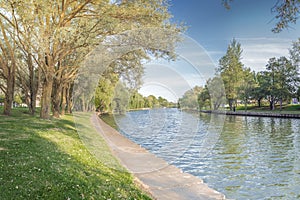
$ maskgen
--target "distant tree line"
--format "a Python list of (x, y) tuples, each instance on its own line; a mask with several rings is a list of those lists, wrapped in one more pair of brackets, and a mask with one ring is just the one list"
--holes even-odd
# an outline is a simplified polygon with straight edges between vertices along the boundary
[(107, 82), (107, 80), (100, 80), (97, 88), (96, 89), (95, 102), (96, 110), (101, 113), (107, 113), (122, 114), (130, 110), (148, 109), (167, 107), (177, 107), (177, 103), (170, 102), (166, 99), (161, 96), (157, 97), (153, 95), (150, 95), (146, 97), (141, 94), (136, 90), (132, 90), (123, 83), (119, 82), (113, 87), (111, 82)]
[(216, 110), (220, 108), (220, 106), (227, 104), (230, 110), (234, 110), (237, 106), (238, 102), (243, 103), (246, 110), (249, 101), (257, 101), (257, 106), (261, 107), (263, 99), (269, 103), (270, 110), (274, 110), (276, 104), (279, 104), (281, 110), (284, 102), (290, 102), (292, 98), (300, 98), (300, 74), (299, 70), (300, 58), (300, 40), (293, 42), (291, 49), (289, 51), (290, 56), (288, 58), (284, 56), (277, 58), (271, 58), (269, 59), (264, 71), (256, 72), (247, 67), (245, 67), (241, 61), (242, 51), (241, 44), (234, 39), (229, 45), (226, 53), (219, 61), (219, 65), (216, 71), (216, 76), (207, 80), (206, 84), (203, 88), (197, 86), (193, 89), (186, 92), (183, 97), (179, 101), (182, 107), (192, 108), (196, 108), (196, 101), (199, 109), (209, 109)]

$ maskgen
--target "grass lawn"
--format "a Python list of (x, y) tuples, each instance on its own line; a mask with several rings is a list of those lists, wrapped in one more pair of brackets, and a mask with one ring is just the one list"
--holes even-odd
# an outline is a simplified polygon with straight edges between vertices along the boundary
[[(261, 107), (250, 105), (248, 106), (247, 107), (247, 111), (252, 112), (250, 111), (257, 112), (274, 113), (291, 114), (300, 114), (300, 105), (284, 105), (281, 111), (280, 108), (277, 104), (276, 107), (276, 109), (272, 111), (269, 108), (269, 106), (263, 106)], [(237, 111), (244, 111), (245, 109), (245, 107), (243, 106), (238, 106), (237, 109)]]
[[(117, 165), (116, 159), (111, 155), (104, 141), (100, 139), (94, 144), (99, 146), (99, 150), (92, 151), (86, 147), (78, 134), (73, 120), (73, 116), (67, 115), (60, 119), (42, 120), (37, 117), (32, 117), (23, 112), (27, 109), (16, 109), (10, 117), (0, 115), (0, 200), (13, 199), (60, 199), (64, 200), (71, 199), (151, 199), (137, 187), (133, 181), (133, 177), (127, 172), (109, 167), (106, 163), (109, 161)], [(81, 120), (77, 122), (76, 126), (91, 127), (86, 131), (95, 136), (89, 119), (89, 115), (81, 115)], [(105, 156), (101, 156), (100, 151), (105, 151)]]

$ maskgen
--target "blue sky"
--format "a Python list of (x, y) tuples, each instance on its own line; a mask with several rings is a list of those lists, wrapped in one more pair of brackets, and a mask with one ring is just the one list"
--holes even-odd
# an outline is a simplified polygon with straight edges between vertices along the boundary
[[(234, 0), (231, 4), (231, 10), (225, 9), (221, 0), (170, 0), (170, 11), (173, 16), (172, 22), (180, 23), (183, 22), (188, 28), (185, 35), (199, 45), (207, 54), (213, 64), (217, 66), (219, 60), (226, 52), (227, 46), (234, 37), (241, 43), (243, 51), (242, 57), (242, 61), (246, 67), (249, 67), (256, 71), (264, 70), (266, 64), (270, 57), (288, 56), (288, 48), (290, 48), (293, 41), (300, 37), (300, 20), (297, 25), (292, 25), (290, 29), (285, 30), (278, 34), (272, 33), (271, 29), (275, 26), (275, 14), (271, 12), (271, 8), (276, 4), (277, 0)], [(146, 69), (146, 79), (159, 84), (159, 80), (167, 80), (168, 84), (164, 84), (164, 88), (168, 88), (177, 94), (176, 98), (166, 94), (167, 92), (163, 88), (159, 89), (156, 88), (151, 90), (150, 86), (141, 90), (143, 94), (147, 95), (151, 93), (156, 93), (156, 96), (165, 96), (170, 100), (174, 100), (182, 95), (184, 91), (183, 87), (180, 87), (178, 81), (172, 80), (172, 73), (159, 73), (159, 66), (156, 71), (152, 69), (148, 70), (154, 64), (150, 64)], [(167, 63), (163, 61), (158, 65), (173, 69), (185, 80), (183, 85), (189, 83), (185, 89), (186, 91), (196, 85), (204, 85), (206, 77), (201, 73), (194, 73), (195, 67), (191, 66), (191, 62), (180, 59), (175, 63)], [(176, 86), (171, 84), (176, 81)], [(176, 92), (176, 87), (181, 89)], [(195, 53), (191, 49), (190, 54)], [(198, 63), (203, 61), (200, 58)]]

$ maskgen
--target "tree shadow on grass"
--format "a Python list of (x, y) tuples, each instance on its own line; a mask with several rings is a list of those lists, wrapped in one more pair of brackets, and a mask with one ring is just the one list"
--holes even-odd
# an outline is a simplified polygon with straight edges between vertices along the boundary
[[(111, 169), (104, 165), (93, 157), (80, 142), (74, 128), (74, 123), (70, 120), (65, 119), (57, 121), (47, 121), (34, 118), (20, 118), (17, 120), (11, 117), (6, 117), (0, 116), (1, 121), (7, 124), (0, 127), (6, 134), (0, 136), (1, 139), (7, 138), (7, 140), (0, 140), (0, 145), (4, 150), (0, 151), (0, 195), (1, 199), (96, 199), (149, 199), (135, 187), (131, 176), (127, 173)], [(53, 138), (64, 139), (70, 142), (68, 145), (72, 149), (63, 149), (63, 142), (59, 143), (46, 138), (46, 136)], [(26, 135), (22, 139), (17, 137), (19, 134)]]

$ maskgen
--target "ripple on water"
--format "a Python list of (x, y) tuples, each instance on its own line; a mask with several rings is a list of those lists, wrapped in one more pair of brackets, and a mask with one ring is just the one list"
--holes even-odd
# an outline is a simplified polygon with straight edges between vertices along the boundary
[(216, 136), (210, 132), (210, 127), (222, 128), (222, 124), (211, 124), (210, 115), (200, 115), (182, 112), (175, 109), (158, 109), (149, 111), (135, 111), (117, 119), (120, 130), (125, 136), (144, 147), (155, 154), (185, 171), (201, 178), (210, 186), (223, 193), (229, 198), (236, 199), (300, 199), (300, 162), (299, 158), (300, 150), (300, 124), (298, 119), (287, 119), (252, 117), (226, 116), (223, 129), (214, 147), (215, 148), (205, 147), (203, 141)]

